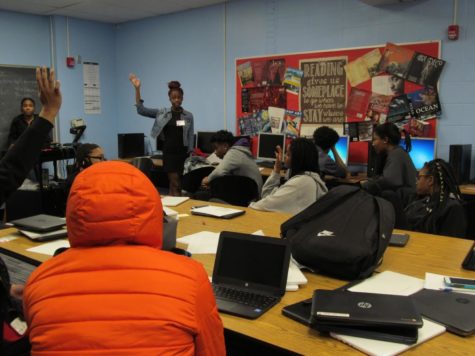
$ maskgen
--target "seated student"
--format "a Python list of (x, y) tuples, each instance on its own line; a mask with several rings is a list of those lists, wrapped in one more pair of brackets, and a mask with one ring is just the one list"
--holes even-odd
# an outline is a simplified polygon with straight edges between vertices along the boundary
[[(321, 126), (314, 131), (313, 136), (314, 142), (318, 150), (318, 160), (320, 171), (323, 175), (330, 175), (342, 178), (346, 177), (348, 171), (346, 166), (336, 150), (335, 146), (339, 139), (338, 133), (333, 129), (327, 126)], [(330, 150), (335, 158), (335, 162), (328, 154)]]
[(105, 160), (104, 151), (99, 145), (91, 143), (85, 143), (79, 145), (76, 150), (76, 157), (74, 165), (72, 171), (68, 176), (66, 183), (66, 198), (69, 194), (69, 192), (76, 176), (82, 171), (93, 164), (101, 162)]
[(316, 147), (310, 140), (302, 138), (297, 138), (290, 143), (286, 152), (284, 165), (288, 168), (289, 180), (284, 184), (280, 186), (282, 151), (279, 145), (277, 146), (276, 155), (276, 160), (273, 172), (266, 181), (263, 187), (262, 194), (262, 199), (249, 205), (252, 208), (257, 210), (274, 211), (293, 214), (297, 214), (316, 201), (327, 192), (327, 188), (325, 184), (321, 179), (319, 175), (318, 158), (318, 153)]
[(466, 236), (467, 223), (464, 208), (461, 204), (462, 200), (460, 191), (451, 166), (442, 159), (435, 159), (425, 164), (418, 174), (417, 185), (417, 193), (418, 199), (410, 203), (404, 210), (408, 223), (408, 228), (411, 230), (447, 236), (464, 237)]
[(109, 161), (93, 165), (79, 174), (74, 181), (68, 201), (66, 221), (71, 248), (43, 263), (29, 277), (24, 293), (25, 316), (29, 326), (33, 354), (120, 355), (225, 355), (223, 327), (208, 276), (202, 265), (193, 259), (162, 250), (163, 212), (159, 194), (148, 178), (132, 165), (123, 162)]
[(404, 188), (405, 194), (410, 195), (415, 194), (417, 172), (411, 159), (407, 152), (399, 145), (401, 138), (400, 130), (392, 123), (387, 122), (375, 127), (374, 132), (373, 140), (372, 144), (377, 154), (386, 156), (384, 165), (381, 174), (366, 181), (361, 182), (362, 188), (373, 194), (380, 195), (384, 190), (395, 191)]
[(248, 139), (243, 138), (234, 143), (234, 137), (232, 133), (224, 130), (220, 130), (212, 137), (211, 141), (215, 147), (215, 153), (222, 161), (209, 176), (204, 178), (202, 182), (202, 186), (208, 186), (211, 181), (216, 178), (227, 175), (245, 176), (254, 180), (258, 186), (259, 196), (262, 188), (262, 176), (250, 150), (250, 143)]

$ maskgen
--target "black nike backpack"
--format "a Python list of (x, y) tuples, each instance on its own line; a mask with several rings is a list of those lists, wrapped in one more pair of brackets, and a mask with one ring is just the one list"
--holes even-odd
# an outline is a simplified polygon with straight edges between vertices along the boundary
[(290, 240), (292, 255), (297, 262), (317, 272), (341, 279), (352, 280), (365, 278), (371, 275), (377, 266), (381, 263), (383, 255), (388, 245), (395, 221), (395, 213), (391, 203), (383, 199), (372, 195), (355, 186), (342, 185), (331, 190), (317, 201), (298, 214), (288, 220), (281, 225), (281, 236)]

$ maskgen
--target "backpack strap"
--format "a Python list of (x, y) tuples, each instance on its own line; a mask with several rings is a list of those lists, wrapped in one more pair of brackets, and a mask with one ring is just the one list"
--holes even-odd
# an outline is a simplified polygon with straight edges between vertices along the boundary
[[(395, 213), (391, 203), (388, 202), (379, 197), (375, 197), (378, 209), (379, 217), (379, 229), (378, 233), (380, 237), (378, 240), (378, 248), (376, 256), (377, 261), (375, 261), (375, 266), (379, 265), (381, 259), (389, 243), (391, 233), (395, 223)], [(383, 226), (392, 226), (389, 232), (389, 236), (387, 236), (387, 232), (383, 231)]]

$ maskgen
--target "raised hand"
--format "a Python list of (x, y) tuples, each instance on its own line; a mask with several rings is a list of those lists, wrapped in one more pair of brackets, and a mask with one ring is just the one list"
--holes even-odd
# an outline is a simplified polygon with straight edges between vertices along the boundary
[(129, 79), (134, 87), (137, 89), (139, 89), (141, 84), (141, 82), (139, 78), (137, 78), (135, 74), (131, 73), (129, 76)]
[(274, 171), (277, 173), (280, 173), (282, 166), (281, 168), (282, 156), (282, 149), (280, 146), (276, 146), (276, 148), (275, 155), (276, 159), (274, 167)]
[(61, 106), (62, 102), (62, 96), (60, 90), (60, 82), (55, 79), (55, 74), (54, 69), (51, 69), (49, 75), (46, 67), (38, 68), (37, 66), (36, 71), (36, 77), (38, 85), (40, 100), (42, 104), (42, 108), (39, 116), (40, 116), (49, 121), (54, 125), (55, 118)]

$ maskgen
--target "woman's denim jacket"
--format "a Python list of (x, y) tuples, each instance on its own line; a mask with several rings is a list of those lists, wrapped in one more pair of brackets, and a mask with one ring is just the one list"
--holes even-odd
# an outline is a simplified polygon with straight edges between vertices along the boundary
[[(151, 136), (155, 139), (158, 135), (164, 140), (163, 129), (172, 117), (172, 113), (170, 108), (153, 109), (145, 107), (142, 100), (139, 104), (136, 105), (138, 114), (147, 117), (154, 118), (155, 120), (154, 124), (151, 131)], [(183, 110), (181, 114), (181, 120), (185, 120), (185, 125), (183, 129), (183, 142), (185, 146), (187, 146), (189, 152), (193, 151), (194, 147), (194, 128), (193, 117), (192, 113), (185, 110)]]

